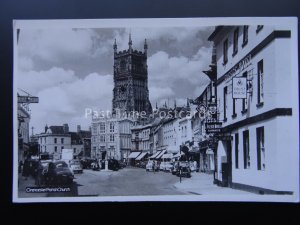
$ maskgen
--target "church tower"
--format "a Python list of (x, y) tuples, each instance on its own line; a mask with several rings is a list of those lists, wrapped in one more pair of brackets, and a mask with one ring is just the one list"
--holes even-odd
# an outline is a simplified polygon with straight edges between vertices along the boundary
[(125, 112), (129, 113), (134, 111), (137, 112), (146, 112), (147, 114), (152, 113), (152, 108), (151, 104), (149, 100), (148, 79), (147, 58), (147, 51), (148, 47), (146, 38), (145, 40), (144, 47), (144, 52), (138, 51), (132, 49), (132, 45), (131, 34), (129, 34), (129, 43), (128, 41), (129, 49), (117, 52), (117, 46), (116, 39), (113, 46), (114, 52), (114, 84), (112, 106), (113, 114), (119, 109), (121, 113)]

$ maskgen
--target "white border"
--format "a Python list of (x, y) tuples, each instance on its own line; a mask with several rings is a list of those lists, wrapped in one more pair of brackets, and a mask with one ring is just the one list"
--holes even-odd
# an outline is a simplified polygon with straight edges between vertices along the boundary
[[(277, 26), (282, 25), (291, 30), (291, 42), (294, 48), (291, 48), (292, 59), (292, 70), (294, 85), (298, 89), (298, 37), (297, 25), (298, 21), (296, 17), (242, 17), (231, 18), (229, 17), (221, 17), (217, 18), (158, 18), (136, 19), (109, 19), (53, 20), (13, 20), (13, 40), (14, 46), (13, 50), (14, 56), (13, 78), (17, 77), (18, 70), (17, 43), (17, 29), (24, 29), (53, 28), (57, 29), (68, 28), (112, 28), (141, 27), (145, 28), (150, 27), (196, 27), (207, 26), (230, 25), (264, 25)], [(23, 203), (28, 202), (129, 202), (152, 201), (166, 201), (170, 202), (177, 201), (182, 201), (191, 202), (195, 201), (236, 202), (299, 202), (299, 192), (295, 195), (239, 195), (177, 195), (137, 196), (116, 196), (94, 197), (46, 197), (18, 198), (18, 147), (17, 138), (14, 138), (13, 165), (13, 202)], [(17, 79), (13, 79), (13, 137), (18, 137), (17, 130), (18, 123), (17, 116)], [(292, 116), (297, 116), (299, 121), (299, 113), (298, 111)], [(299, 159), (299, 148), (295, 155)], [(298, 97), (298, 92), (293, 94)], [(297, 105), (299, 110), (298, 100)], [(298, 186), (299, 188), (299, 179)], [(298, 144), (299, 147), (299, 139)]]

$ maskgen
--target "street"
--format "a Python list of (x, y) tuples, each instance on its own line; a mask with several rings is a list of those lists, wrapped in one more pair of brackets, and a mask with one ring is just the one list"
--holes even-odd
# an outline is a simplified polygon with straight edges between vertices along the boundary
[(169, 173), (161, 172), (148, 172), (144, 169), (132, 167), (128, 167), (117, 171), (106, 171), (102, 170), (100, 171), (86, 170), (81, 174), (75, 174), (74, 182), (70, 185), (64, 185), (64, 187), (69, 187), (70, 191), (66, 192), (38, 193), (26, 193), (21, 189), (25, 189), (27, 185), (23, 182), (31, 182), (30, 186), (34, 186), (34, 181), (27, 180), (29, 181), (19, 180), (22, 184), (19, 193), (19, 197), (60, 197), (83, 196), (131, 196), (154, 195), (181, 195), (186, 193), (177, 190), (174, 186), (175, 183), (179, 182), (179, 177), (173, 175)]
[(118, 171), (99, 171), (85, 170), (84, 174), (80, 174), (76, 175), (76, 180), (78, 191), (78, 196), (88, 196), (92, 195), (97, 196), (118, 196), (161, 195), (176, 195), (183, 194), (183, 192), (178, 191), (172, 186), (179, 181), (179, 178), (169, 173), (161, 172), (148, 172), (144, 169), (138, 168), (125, 168)]

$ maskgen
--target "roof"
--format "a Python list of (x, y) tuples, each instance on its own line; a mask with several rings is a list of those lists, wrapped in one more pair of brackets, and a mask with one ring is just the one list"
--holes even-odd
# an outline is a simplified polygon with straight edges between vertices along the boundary
[(91, 132), (89, 131), (80, 130), (79, 133), (78, 133), (81, 138), (91, 138)]
[(63, 126), (51, 126), (47, 129), (50, 129), (52, 134), (68, 134), (66, 133), (65, 132)]
[(215, 29), (212, 34), (208, 37), (208, 41), (212, 41), (216, 36), (223, 28), (225, 26), (216, 26)]

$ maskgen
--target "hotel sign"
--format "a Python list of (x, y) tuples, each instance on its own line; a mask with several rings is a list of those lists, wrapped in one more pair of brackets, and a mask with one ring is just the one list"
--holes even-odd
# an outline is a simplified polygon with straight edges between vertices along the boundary
[(221, 132), (222, 122), (207, 122), (206, 124), (205, 122), (206, 132), (207, 134), (212, 133), (219, 133)]
[(247, 98), (247, 78), (245, 77), (234, 77), (236, 78), (232, 78), (232, 98), (235, 99), (243, 99)]

